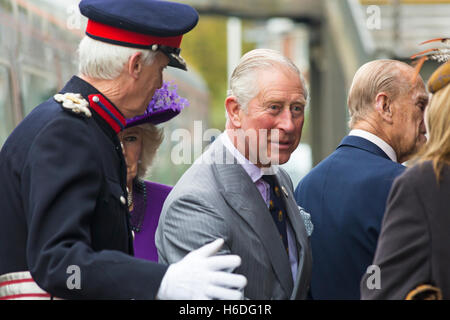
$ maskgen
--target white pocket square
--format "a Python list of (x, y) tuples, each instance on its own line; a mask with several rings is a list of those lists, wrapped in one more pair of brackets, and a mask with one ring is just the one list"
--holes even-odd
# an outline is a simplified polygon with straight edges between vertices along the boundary
[(298, 206), (298, 208), (299, 210), (305, 226), (306, 232), (307, 230), (308, 237), (310, 237), (314, 229), (313, 223), (312, 223), (311, 219), (311, 215), (305, 211), (302, 207)]

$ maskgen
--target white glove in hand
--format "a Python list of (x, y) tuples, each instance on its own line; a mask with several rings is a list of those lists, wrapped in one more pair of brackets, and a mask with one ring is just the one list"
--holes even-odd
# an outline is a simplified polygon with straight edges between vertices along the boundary
[(229, 273), (241, 264), (241, 260), (239, 256), (235, 255), (225, 255), (213, 256), (221, 248), (224, 243), (224, 239), (217, 239), (217, 240), (191, 252), (178, 262), (169, 266), (163, 278), (157, 295), (157, 299), (166, 300), (189, 300), (187, 299), (200, 300), (218, 299), (227, 300), (236, 300), (243, 299), (243, 289), (247, 283), (246, 277), (237, 274)]

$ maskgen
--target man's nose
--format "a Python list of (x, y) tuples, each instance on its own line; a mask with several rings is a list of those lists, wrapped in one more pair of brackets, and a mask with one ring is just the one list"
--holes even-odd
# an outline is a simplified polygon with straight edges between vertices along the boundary
[(161, 77), (160, 77), (157, 89), (159, 89), (163, 86), (164, 80), (164, 74), (165, 73), (161, 72)]
[(424, 120), (422, 120), (420, 124), (419, 130), (422, 132), (426, 132), (427, 130), (426, 131), (426, 126)]
[(284, 131), (289, 133), (294, 131), (295, 129), (295, 127), (293, 119), (292, 114), (289, 108), (285, 108), (279, 116), (279, 123), (278, 128)]

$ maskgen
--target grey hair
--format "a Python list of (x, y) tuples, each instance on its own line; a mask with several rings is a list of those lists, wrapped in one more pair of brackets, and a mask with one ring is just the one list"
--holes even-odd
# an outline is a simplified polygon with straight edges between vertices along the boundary
[(284, 66), (296, 73), (300, 78), (304, 91), (304, 97), (307, 102), (308, 98), (308, 94), (304, 79), (301, 73), (295, 64), (289, 59), (276, 50), (266, 49), (255, 49), (242, 56), (237, 66), (232, 73), (229, 83), (229, 89), (227, 92), (227, 96), (235, 96), (242, 110), (246, 111), (249, 103), (259, 92), (258, 83), (257, 81), (258, 71), (276, 68), (280, 65)]
[(137, 52), (142, 52), (143, 61), (145, 65), (150, 65), (153, 61), (157, 53), (150, 50), (130, 48), (123, 46), (115, 45), (96, 40), (86, 36), (81, 41), (78, 48), (79, 63), (78, 68), (80, 74), (93, 78), (109, 80), (117, 78), (122, 71), (125, 64), (132, 55)]
[(142, 178), (146, 175), (151, 166), (157, 151), (163, 140), (164, 136), (162, 127), (161, 129), (152, 124), (148, 123), (145, 123), (135, 127), (140, 129), (142, 133), (142, 146), (141, 161), (138, 165), (137, 177)]
[(412, 68), (408, 65), (400, 61), (385, 59), (380, 59), (366, 63), (357, 70), (350, 87), (347, 101), (350, 115), (349, 126), (352, 129), (357, 122), (365, 119), (374, 109), (375, 100), (378, 93), (383, 92), (389, 94), (389, 99), (394, 100), (400, 95), (407, 91), (411, 88), (411, 84), (406, 77), (402, 76), (405, 68)]

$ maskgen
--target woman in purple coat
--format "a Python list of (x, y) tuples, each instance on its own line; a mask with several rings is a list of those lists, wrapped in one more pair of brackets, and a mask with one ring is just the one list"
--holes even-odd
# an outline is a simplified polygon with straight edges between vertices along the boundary
[(163, 204), (172, 187), (161, 184), (143, 180), (163, 139), (163, 130), (155, 126), (176, 116), (187, 103), (186, 99), (178, 97), (175, 86), (170, 87), (169, 83), (164, 83), (162, 87), (156, 92), (144, 115), (127, 120), (127, 127), (119, 134), (127, 166), (128, 203), (130, 215), (130, 221), (134, 237), (134, 252), (136, 257), (152, 261), (158, 261), (157, 250), (155, 244), (155, 233)]

